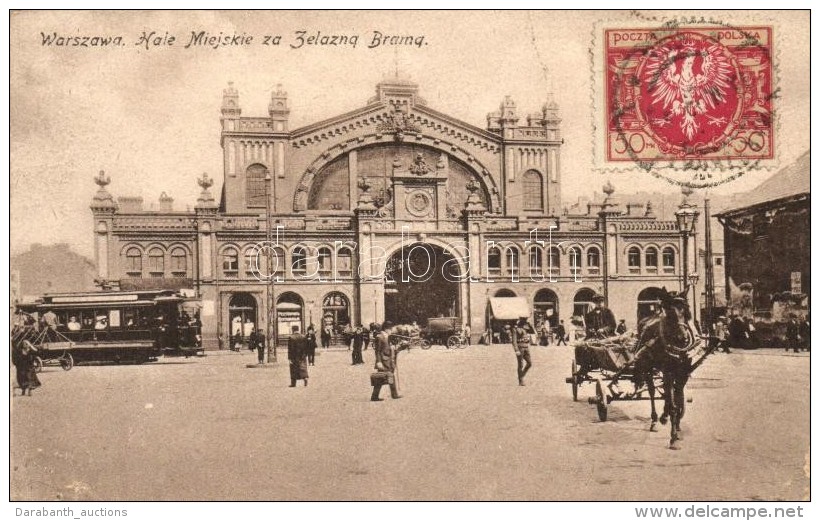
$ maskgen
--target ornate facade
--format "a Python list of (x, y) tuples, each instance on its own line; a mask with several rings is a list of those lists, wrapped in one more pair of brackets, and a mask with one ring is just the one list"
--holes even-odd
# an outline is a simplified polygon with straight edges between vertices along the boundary
[[(230, 84), (222, 96), (221, 141), (224, 160), (219, 199), (212, 195), (214, 180), (205, 175), (198, 180), (202, 190), (193, 212), (173, 211), (173, 200), (163, 194), (158, 212), (143, 211), (140, 198), (115, 198), (106, 190), (110, 180), (103, 172), (95, 179), (100, 188), (92, 204), (99, 278), (126, 286), (186, 287), (198, 292), (206, 346), (211, 349), (245, 326), (267, 327), (268, 317), (281, 338), (294, 323), (304, 327), (322, 322), (365, 324), (386, 319), (423, 322), (431, 316), (455, 316), (479, 333), (492, 324), (490, 299), (514, 296), (525, 299), (535, 322), (546, 318), (554, 324), (580, 314), (595, 291), (604, 294), (616, 315), (632, 325), (654, 305), (654, 287), (681, 288), (683, 237), (674, 221), (657, 221), (650, 206), (616, 204), (611, 186), (606, 187), (607, 200), (576, 216), (561, 210), (561, 184), (566, 174), (561, 171), (561, 121), (557, 104), (550, 101), (537, 113), (521, 117), (513, 100), (505, 98), (498, 111), (488, 115), (486, 128), (479, 128), (432, 109), (420, 96), (417, 84), (393, 78), (377, 84), (376, 95), (359, 109), (297, 129), (290, 130), (288, 96), (280, 87), (272, 94), (267, 117), (243, 117), (238, 91)], [(272, 284), (267, 281), (269, 271), (276, 273)]]

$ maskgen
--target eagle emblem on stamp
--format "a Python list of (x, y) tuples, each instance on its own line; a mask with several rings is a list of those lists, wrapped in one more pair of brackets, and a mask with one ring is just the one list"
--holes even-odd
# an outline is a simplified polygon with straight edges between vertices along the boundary
[(660, 161), (680, 165), (695, 160), (718, 161), (770, 159), (774, 157), (771, 28), (682, 27), (658, 29), (606, 30), (606, 54), (607, 162), (635, 161), (645, 165)]

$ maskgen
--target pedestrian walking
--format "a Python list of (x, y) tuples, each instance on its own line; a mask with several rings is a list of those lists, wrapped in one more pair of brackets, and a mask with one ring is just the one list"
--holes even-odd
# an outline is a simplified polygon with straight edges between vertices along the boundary
[(367, 350), (371, 340), (373, 324), (371, 323), (368, 328), (363, 328), (363, 350)]
[(559, 326), (556, 326), (556, 335), (557, 339), (556, 346), (561, 345), (567, 345), (566, 340), (567, 332), (563, 320), (560, 320)]
[(352, 348), (352, 365), (358, 365), (364, 363), (362, 353), (362, 349), (365, 335), (362, 326), (357, 326), (351, 338)]
[(802, 340), (802, 344), (801, 346), (805, 351), (810, 352), (810, 324), (809, 317), (807, 314), (800, 322), (799, 334)]
[(723, 350), (724, 353), (731, 353), (728, 338), (728, 328), (723, 318), (721, 316), (717, 321), (714, 327), (715, 329), (715, 339), (716, 343), (715, 347), (715, 351)]
[(311, 323), (308, 328), (306, 333), (307, 347), (306, 355), (307, 357), (307, 363), (312, 366), (316, 365), (315, 364), (315, 353), (317, 346), (317, 340), (314, 327)]
[(266, 339), (265, 335), (261, 328), (256, 330), (256, 340), (255, 338), (257, 352), (258, 356), (258, 364), (265, 364)]
[(305, 336), (300, 334), (298, 324), (292, 327), (292, 333), (288, 341), (288, 356), (291, 382), (290, 387), (295, 387), (297, 380), (304, 380), (304, 385), (308, 386), (308, 372), (306, 356), (307, 346), (307, 340)]
[(326, 324), (322, 329), (320, 335), (323, 349), (328, 349), (330, 345), (332, 331), (331, 326)]
[(517, 360), (519, 386), (525, 386), (524, 378), (532, 365), (530, 353), (529, 349), (530, 345), (530, 335), (533, 331), (532, 326), (528, 323), (526, 318), (522, 317), (512, 330), (512, 341)]
[(406, 346), (395, 349), (391, 344), (389, 340), (389, 331), (393, 324), (389, 321), (385, 321), (376, 335), (374, 341), (374, 349), (376, 357), (375, 373), (371, 374), (371, 385), (374, 387), (371, 395), (371, 401), (383, 401), (379, 396), (383, 385), (390, 386), (391, 398), (396, 399), (402, 398), (399, 394), (395, 376), (397, 365), (397, 360), (396, 356), (398, 352), (406, 347)]
[(12, 362), (16, 370), (17, 383), (21, 390), (21, 395), (25, 396), (27, 392), (30, 397), (33, 389), (42, 386), (37, 374), (35, 361), (37, 354), (36, 348), (27, 340), (23, 340), (12, 347)]
[(794, 353), (799, 353), (800, 343), (800, 334), (799, 336), (800, 325), (797, 320), (796, 314), (789, 314), (789, 320), (786, 327), (786, 352), (790, 348), (792, 348)]

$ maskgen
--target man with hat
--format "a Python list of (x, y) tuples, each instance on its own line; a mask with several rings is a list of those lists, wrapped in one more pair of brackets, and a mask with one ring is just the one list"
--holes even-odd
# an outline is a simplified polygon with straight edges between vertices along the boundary
[(592, 299), (596, 306), (585, 316), (586, 334), (588, 338), (601, 338), (614, 336), (617, 324), (615, 317), (611, 310), (604, 306), (604, 296), (600, 294), (595, 294)]
[(390, 343), (389, 339), (390, 329), (394, 326), (391, 322), (385, 321), (376, 335), (374, 346), (376, 361), (375, 368), (377, 372), (371, 376), (371, 382), (373, 389), (371, 397), (371, 401), (383, 401), (379, 396), (382, 387), (385, 383), (389, 385), (391, 394), (391, 398), (396, 399), (402, 398), (400, 397), (395, 379), (396, 361), (396, 352)]
[(530, 345), (530, 335), (535, 332), (532, 327), (528, 322), (526, 317), (521, 317), (512, 331), (512, 341), (517, 359), (518, 374), (519, 386), (525, 386), (524, 377), (532, 366), (531, 358), (529, 349)]

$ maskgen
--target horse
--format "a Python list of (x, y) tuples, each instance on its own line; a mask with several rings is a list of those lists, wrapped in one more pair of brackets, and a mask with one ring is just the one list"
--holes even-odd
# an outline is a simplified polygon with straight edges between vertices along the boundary
[(651, 408), (651, 420), (650, 431), (656, 431), (658, 418), (654, 404), (655, 387), (654, 376), (656, 371), (660, 371), (662, 375), (664, 394), (664, 409), (659, 421), (664, 425), (668, 417), (670, 424), (670, 449), (676, 450), (680, 449), (680, 423), (685, 411), (685, 396), (684, 389), (692, 370), (692, 361), (689, 355), (696, 342), (696, 333), (691, 322), (691, 314), (686, 296), (689, 289), (689, 285), (683, 293), (662, 291), (661, 300), (661, 310), (659, 314), (645, 319), (639, 324), (639, 337), (636, 353), (635, 378), (646, 382), (650, 396)]

